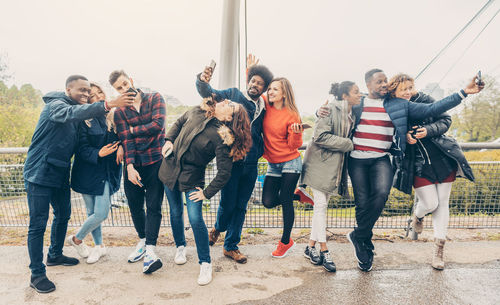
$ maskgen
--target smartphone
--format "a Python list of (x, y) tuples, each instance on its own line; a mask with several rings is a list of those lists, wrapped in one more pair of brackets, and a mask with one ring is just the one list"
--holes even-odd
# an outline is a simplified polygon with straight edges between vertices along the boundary
[(305, 129), (311, 128), (313, 127), (309, 124), (305, 123), (303, 124), (301, 124), (304, 130)]
[(212, 74), (213, 74), (216, 66), (216, 62), (212, 59), (208, 67), (212, 68), (211, 69)]
[(479, 85), (483, 84), (482, 83), (482, 79), (481, 72), (480, 69), (477, 74), (476, 80), (476, 84)]
[(143, 183), (139, 180), (137, 180), (138, 184), (140, 187), (144, 187)]
[(130, 92), (135, 94), (133, 96), (135, 97), (137, 95), (138, 91), (132, 87), (131, 87), (125, 92), (129, 93)]

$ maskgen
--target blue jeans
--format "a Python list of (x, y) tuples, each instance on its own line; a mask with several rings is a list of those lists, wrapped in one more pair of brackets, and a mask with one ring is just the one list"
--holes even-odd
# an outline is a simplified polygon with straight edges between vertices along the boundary
[(108, 216), (110, 210), (111, 200), (109, 182), (105, 181), (104, 191), (102, 195), (94, 195), (82, 194), (86, 207), (88, 217), (80, 229), (75, 236), (78, 240), (83, 240), (88, 233), (91, 232), (94, 240), (95, 245), (102, 245), (102, 237), (101, 224)]
[[(193, 232), (199, 260), (199, 264), (204, 262), (211, 263), (209, 246), (208, 231), (202, 215), (202, 201), (193, 201), (189, 199), (189, 195), (198, 190), (194, 189), (189, 191), (185, 192), (185, 196), (189, 221)], [(184, 230), (184, 216), (183, 218), (184, 205), (182, 199), (182, 192), (177, 190), (171, 190), (165, 185), (165, 192), (168, 200), (170, 211), (170, 218), (172, 230), (176, 247), (182, 246), (186, 246)]]
[(352, 183), (355, 202), (355, 207), (357, 227), (355, 230), (355, 238), (361, 241), (371, 239), (372, 235), (372, 230), (376, 222), (381, 214), (389, 195), (392, 186), (393, 176), (393, 171), (389, 156), (383, 156), (385, 157), (364, 159), (349, 158), (348, 163), (348, 172)]
[(221, 198), (217, 214), (215, 226), (216, 231), (223, 232), (227, 230), (224, 243), (224, 249), (228, 251), (238, 250), (238, 244), (241, 238), (242, 227), (245, 219), (247, 204), (252, 194), (257, 177), (257, 164), (234, 163), (233, 166), (231, 176), (229, 181), (221, 191)]
[(28, 248), (30, 259), (30, 263), (29, 267), (34, 278), (45, 274), (46, 272), (43, 262), (43, 241), (48, 219), (50, 205), (52, 206), (54, 215), (51, 229), (50, 240), (51, 242), (48, 253), (48, 257), (53, 258), (57, 258), (63, 254), (63, 249), (68, 223), (71, 213), (70, 192), (70, 188), (68, 184), (58, 188), (44, 186), (28, 182), (25, 182), (29, 209), (29, 213)]

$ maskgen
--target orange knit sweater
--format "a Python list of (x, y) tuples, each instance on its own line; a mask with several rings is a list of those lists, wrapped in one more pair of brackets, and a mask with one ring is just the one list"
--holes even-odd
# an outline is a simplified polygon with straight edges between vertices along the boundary
[(298, 149), (302, 144), (302, 133), (294, 133), (291, 129), (291, 124), (296, 123), (301, 123), (300, 117), (296, 114), (284, 108), (278, 110), (266, 102), (266, 112), (263, 121), (264, 157), (269, 163), (280, 163), (292, 160), (300, 156)]

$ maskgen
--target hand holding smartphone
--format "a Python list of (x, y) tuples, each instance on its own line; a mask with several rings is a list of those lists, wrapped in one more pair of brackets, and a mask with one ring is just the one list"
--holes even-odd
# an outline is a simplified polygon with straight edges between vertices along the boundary
[(213, 74), (216, 66), (216, 62), (212, 59), (208, 67), (212, 69), (211, 70), (212, 76)]
[(134, 93), (133, 97), (134, 96), (135, 97), (137, 95), (138, 91), (132, 87), (131, 87), (125, 92), (130, 93)]

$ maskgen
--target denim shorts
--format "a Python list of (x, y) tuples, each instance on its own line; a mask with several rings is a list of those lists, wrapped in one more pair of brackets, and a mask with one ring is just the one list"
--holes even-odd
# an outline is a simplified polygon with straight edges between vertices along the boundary
[(302, 163), (301, 156), (298, 157), (289, 161), (284, 162), (280, 163), (268, 163), (268, 167), (267, 171), (266, 176), (281, 177), (283, 172), (284, 173), (296, 173), (300, 174), (302, 171)]

